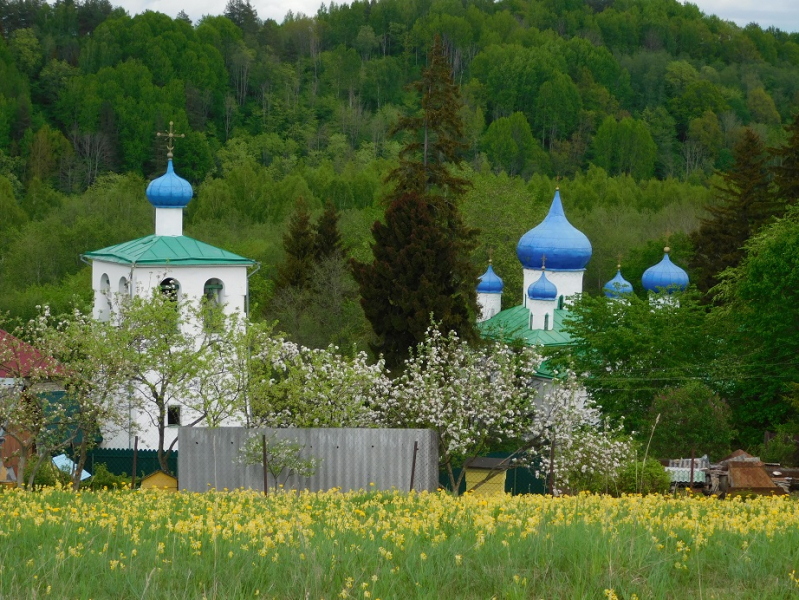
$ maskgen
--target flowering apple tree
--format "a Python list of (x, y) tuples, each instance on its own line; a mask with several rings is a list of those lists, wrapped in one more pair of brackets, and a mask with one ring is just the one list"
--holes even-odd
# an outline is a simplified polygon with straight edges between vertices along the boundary
[(373, 365), (369, 364), (365, 353), (361, 352), (349, 357), (339, 354), (337, 347), (331, 346), (326, 349), (310, 349), (278, 337), (262, 337), (260, 346), (253, 355), (250, 392), (252, 407), (252, 425), (257, 426), (282, 427), (362, 427), (374, 425), (373, 407), (388, 393), (390, 384), (382, 360)]
[(430, 326), (424, 341), (418, 345), (407, 361), (404, 373), (394, 382), (390, 393), (379, 407), (381, 424), (391, 427), (429, 428), (436, 432), (441, 467), (447, 471), (452, 489), (456, 495), (464, 474), (463, 469), (457, 478), (454, 469), (469, 459), (486, 452), (494, 445), (511, 440), (521, 440), (530, 429), (536, 389), (529, 385), (541, 358), (531, 347), (517, 353), (506, 345), (488, 345), (475, 348), (462, 341), (454, 331), (444, 335), (436, 326)]

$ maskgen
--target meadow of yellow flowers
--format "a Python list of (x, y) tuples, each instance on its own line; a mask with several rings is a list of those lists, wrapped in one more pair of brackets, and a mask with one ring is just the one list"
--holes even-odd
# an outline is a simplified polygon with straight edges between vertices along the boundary
[(787, 598), (799, 594), (799, 502), (787, 497), (726, 500), (653, 496), (610, 497), (589, 495), (559, 498), (543, 496), (452, 497), (445, 493), (418, 494), (377, 492), (275, 493), (267, 497), (252, 491), (211, 491), (202, 494), (116, 491), (70, 493), (57, 488), (39, 492), (7, 491), (0, 494), (0, 598), (252, 598), (670, 598), (688, 595), (698, 598)]

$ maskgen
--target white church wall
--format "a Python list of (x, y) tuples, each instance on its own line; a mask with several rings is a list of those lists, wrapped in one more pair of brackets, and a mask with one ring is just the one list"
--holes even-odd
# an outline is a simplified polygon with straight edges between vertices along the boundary
[(478, 322), (484, 321), (492, 317), (501, 311), (501, 293), (477, 293), (477, 302), (480, 309), (480, 315), (478, 318)]
[[(546, 269), (546, 276), (549, 281), (556, 286), (558, 295), (563, 297), (567, 301), (575, 295), (583, 292), (583, 282), (584, 270), (574, 271), (559, 271)], [(542, 271), (539, 269), (523, 269), (524, 279), (522, 293), (523, 294), (522, 301), (524, 303), (529, 286), (540, 279)]]
[[(140, 267), (96, 260), (93, 263), (93, 286), (95, 298), (93, 316), (99, 320), (108, 320), (120, 295), (124, 297), (132, 295), (147, 297), (167, 278), (173, 278), (179, 285), (178, 295), (181, 301), (198, 301), (205, 296), (205, 284), (211, 280), (222, 285), (219, 299), (227, 314), (245, 314), (248, 286), (246, 266), (234, 265)], [(158, 449), (158, 430), (156, 408), (144, 398), (135, 396), (135, 391), (129, 391), (118, 398), (123, 412), (128, 415), (127, 424), (122, 430), (105, 430), (102, 446), (108, 448), (133, 448), (135, 436), (139, 435), (139, 447), (143, 449)], [(177, 400), (168, 402), (168, 406), (180, 406), (180, 424), (185, 425), (198, 419), (202, 415), (190, 406)], [(177, 438), (178, 424), (165, 428), (165, 448)], [(241, 425), (241, 418), (230, 417), (223, 421), (223, 425), (230, 426)], [(184, 324), (190, 334), (194, 329), (198, 334), (202, 324), (188, 322)]]
[[(247, 267), (239, 265), (179, 266), (138, 267), (97, 260), (93, 261), (93, 286), (95, 298), (93, 316), (99, 320), (108, 320), (116, 294), (127, 295), (132, 293), (140, 297), (148, 297), (154, 289), (158, 289), (163, 279), (172, 278), (179, 283), (179, 299), (184, 300), (192, 299), (198, 302), (204, 295), (206, 281), (217, 278), (222, 284), (221, 301), (227, 314), (245, 314), (248, 289)], [(110, 286), (106, 291), (104, 287), (104, 275), (108, 278)]]
[[(133, 449), (137, 435), (139, 449), (157, 450), (159, 441), (157, 411), (155, 405), (147, 402), (144, 398), (136, 396), (136, 392), (131, 390), (130, 394), (120, 397), (119, 401), (122, 410), (128, 417), (124, 427), (115, 429), (103, 428), (103, 441), (101, 446), (105, 448), (114, 448)], [(170, 444), (177, 439), (179, 427), (189, 425), (201, 417), (201, 413), (186, 404), (174, 400), (167, 403), (167, 413), (164, 417), (164, 449), (169, 448)], [(244, 420), (243, 415), (233, 415), (222, 420), (219, 426), (230, 427), (244, 426)], [(179, 407), (179, 418), (177, 422), (170, 424), (170, 407)], [(205, 422), (200, 421), (194, 427), (206, 427)], [(178, 450), (178, 442), (174, 443), (173, 450)]]
[(549, 300), (533, 300), (528, 298), (526, 302), (526, 306), (530, 312), (530, 319), (528, 325), (531, 330), (552, 330), (554, 322), (554, 311), (557, 306), (557, 300), (547, 301)]

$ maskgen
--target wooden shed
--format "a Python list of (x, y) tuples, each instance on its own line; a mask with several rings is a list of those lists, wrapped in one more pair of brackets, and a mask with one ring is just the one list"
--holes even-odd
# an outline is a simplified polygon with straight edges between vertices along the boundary
[(140, 489), (155, 489), (170, 492), (178, 492), (178, 482), (177, 478), (162, 471), (156, 471), (141, 480)]

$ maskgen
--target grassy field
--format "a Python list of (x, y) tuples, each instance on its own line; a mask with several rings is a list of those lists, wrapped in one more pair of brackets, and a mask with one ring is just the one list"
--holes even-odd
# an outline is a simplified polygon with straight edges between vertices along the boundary
[(369, 493), (279, 493), (268, 496), (243, 491), (176, 494), (125, 491), (75, 494), (53, 489), (37, 493), (0, 492), (0, 598), (254, 598), (676, 598), (785, 598), (799, 595), (799, 505), (794, 499), (761, 498), (752, 501), (629, 496), (619, 499), (586, 495), (556, 499), (537, 495), (488, 499), (472, 496), (456, 499), (445, 494)]

